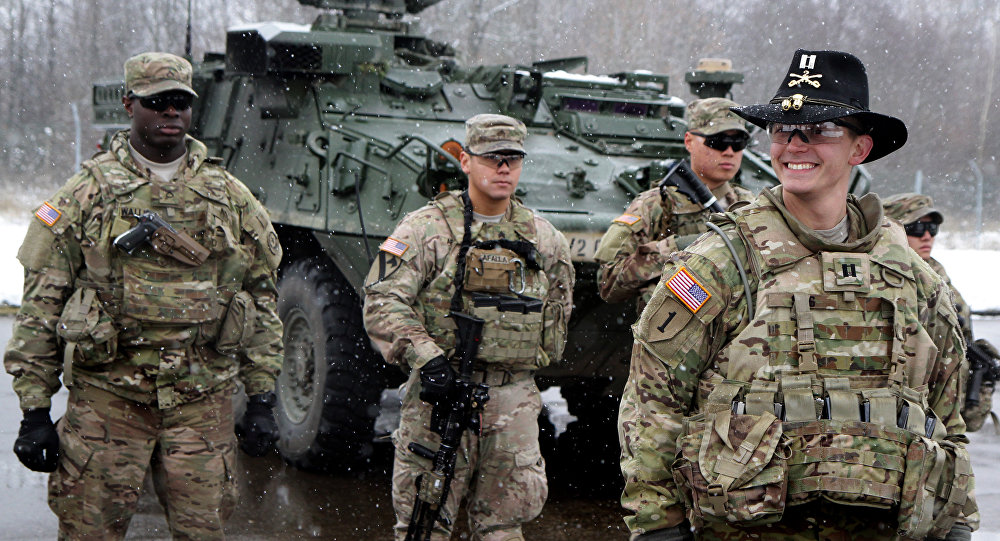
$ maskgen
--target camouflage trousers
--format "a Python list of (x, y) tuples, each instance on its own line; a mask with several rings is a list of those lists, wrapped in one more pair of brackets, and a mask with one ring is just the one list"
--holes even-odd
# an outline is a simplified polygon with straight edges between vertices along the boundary
[(709, 522), (695, 535), (698, 540), (731, 541), (753, 539), (773, 541), (886, 541), (899, 539), (896, 533), (896, 511), (834, 504), (823, 500), (810, 503), (786, 508), (782, 521), (764, 526), (745, 528), (737, 528), (724, 523)]
[(157, 495), (164, 506), (173, 540), (223, 540), (222, 522), (231, 514), (237, 501), (237, 488), (235, 480), (235, 438), (233, 428), (232, 390), (217, 391), (199, 400), (162, 410), (152, 406), (128, 400), (93, 386), (78, 384), (71, 388), (66, 413), (58, 425), (61, 455), (58, 468), (49, 478), (49, 506), (59, 518), (59, 539), (86, 540), (104, 540), (123, 539), (139, 499), (147, 472), (151, 470)]
[[(533, 519), (541, 512), (548, 493), (544, 462), (539, 449), (537, 419), (541, 409), (541, 397), (534, 380), (529, 377), (520, 381), (490, 388), (488, 401), (483, 412), (481, 436), (466, 430), (458, 451), (455, 475), (443, 513), (453, 525), (461, 503), (465, 501), (472, 539), (487, 541), (507, 541), (524, 540), (520, 525)], [(419, 399), (419, 371), (413, 371), (409, 381), (401, 388), (402, 402), (400, 427), (394, 432), (395, 458), (392, 483), (393, 503), (397, 519), (394, 529), (398, 541), (405, 538), (416, 494), (416, 478), (430, 468), (432, 462), (407, 450), (409, 442), (417, 442), (432, 450), (439, 448), (440, 437), (428, 429), (432, 407)], [(448, 540), (452, 532), (438, 523), (431, 538), (437, 541)]]

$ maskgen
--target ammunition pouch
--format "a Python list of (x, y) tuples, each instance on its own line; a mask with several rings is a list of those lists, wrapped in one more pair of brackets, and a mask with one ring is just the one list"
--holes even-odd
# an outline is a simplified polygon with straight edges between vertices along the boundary
[(513, 371), (524, 370), (534, 370), (548, 364), (547, 359), (541, 352), (543, 332), (543, 301), (526, 297), (492, 296), (474, 296), (466, 312), (475, 317), (485, 320), (477, 358)]
[(214, 347), (220, 354), (229, 355), (240, 353), (246, 350), (254, 333), (257, 312), (253, 297), (247, 291), (240, 291), (233, 296), (228, 305), (216, 338), (214, 342)]
[(95, 289), (85, 287), (76, 289), (65, 305), (56, 328), (56, 333), (66, 344), (64, 355), (64, 381), (68, 386), (72, 378), (72, 366), (93, 368), (113, 362), (117, 352), (118, 334), (112, 318), (104, 309)]
[[(880, 508), (897, 512), (899, 534), (906, 538), (944, 537), (958, 518), (976, 511), (969, 494), (972, 475), (968, 452), (961, 446), (945, 439), (945, 430), (930, 411), (925, 416), (926, 398), (920, 393), (904, 388), (899, 392), (886, 388), (851, 390), (845, 377), (824, 380), (825, 398), (812, 398), (806, 376), (783, 377), (780, 386), (775, 382), (755, 381), (744, 391), (744, 384), (720, 380), (704, 406), (705, 412), (686, 419), (673, 466), (674, 477), (696, 522), (723, 521), (739, 525), (758, 525), (779, 520), (785, 508), (821, 499), (844, 505)], [(785, 418), (780, 422), (772, 411)]]
[(785, 510), (788, 476), (789, 440), (783, 435), (782, 422), (769, 412), (758, 415), (737, 415), (726, 409), (715, 413), (701, 414), (684, 420), (685, 429), (678, 442), (678, 454), (673, 466), (673, 477), (685, 498), (695, 529), (707, 522), (724, 522), (744, 526), (767, 524), (781, 519)]
[(526, 272), (524, 260), (511, 250), (497, 247), (489, 250), (474, 246), (469, 249), (466, 259), (466, 269), (464, 289), (470, 292), (499, 293), (523, 293), (526, 286)]

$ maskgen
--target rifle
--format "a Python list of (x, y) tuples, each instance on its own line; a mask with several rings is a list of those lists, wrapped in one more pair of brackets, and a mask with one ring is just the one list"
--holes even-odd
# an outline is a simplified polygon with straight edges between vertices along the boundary
[(490, 295), (478, 293), (472, 293), (472, 303), (476, 307), (496, 307), (499, 312), (518, 312), (522, 314), (541, 312), (544, 303), (541, 300), (519, 294), (515, 297), (503, 295)]
[(966, 399), (966, 408), (978, 406), (980, 401), (981, 387), (983, 383), (992, 383), (1000, 379), (1000, 366), (995, 358), (976, 342), (967, 344), (967, 357), (970, 362), (971, 371)]
[(178, 231), (156, 213), (152, 211), (146, 211), (137, 217), (138, 221), (137, 225), (116, 237), (113, 243), (116, 247), (130, 255), (140, 246), (149, 243), (154, 251), (173, 258), (185, 264), (192, 266), (199, 266), (205, 261), (210, 252), (187, 234)]
[(446, 525), (451, 524), (446, 517), (441, 517), (441, 511), (447, 500), (454, 474), (458, 448), (465, 429), (479, 430), (481, 413), (485, 404), (489, 400), (488, 385), (471, 381), (473, 368), (483, 330), (484, 320), (453, 310), (448, 315), (455, 320), (457, 331), (456, 355), (460, 361), (458, 376), (447, 398), (433, 406), (431, 420), (431, 430), (441, 436), (441, 444), (436, 452), (415, 442), (409, 442), (408, 450), (433, 462), (431, 471), (420, 475), (416, 481), (417, 491), (405, 541), (429, 541), (435, 523), (439, 521)]
[(687, 197), (694, 203), (699, 205), (704, 209), (709, 209), (715, 212), (725, 212), (725, 209), (707, 187), (697, 178), (687, 165), (686, 160), (677, 160), (659, 184), (661, 196), (665, 197), (665, 191), (667, 186), (677, 187), (678, 191)]

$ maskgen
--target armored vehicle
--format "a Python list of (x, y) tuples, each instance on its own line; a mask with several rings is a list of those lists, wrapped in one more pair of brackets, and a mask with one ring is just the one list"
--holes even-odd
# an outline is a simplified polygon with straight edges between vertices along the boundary
[[(634, 305), (606, 305), (597, 295), (594, 253), (602, 233), (633, 197), (661, 178), (675, 159), (684, 157), (684, 101), (668, 94), (668, 76), (638, 71), (601, 75), (586, 74), (586, 57), (513, 65), (462, 67), (452, 47), (421, 36), (412, 15), (441, 0), (299, 0), (324, 10), (311, 25), (268, 23), (241, 26), (227, 31), (225, 54), (209, 53), (196, 65), (194, 86), (200, 97), (194, 104), (192, 131), (268, 207), (284, 250), (279, 286), (279, 311), (284, 324), (285, 360), (278, 387), (279, 450), (287, 461), (300, 466), (320, 469), (371, 454), (373, 430), (383, 389), (403, 381), (399, 368), (386, 366), (368, 342), (360, 316), (362, 283), (381, 242), (403, 216), (444, 190), (461, 188), (465, 179), (457, 159), (467, 118), (483, 112), (498, 112), (521, 118), (528, 125), (527, 158), (516, 195), (567, 234), (577, 274), (574, 307), (565, 359), (539, 373), (541, 385), (559, 385), (576, 420), (564, 441), (586, 441), (587, 428), (605, 424), (616, 417), (617, 399), (627, 373)], [(94, 85), (95, 122), (107, 128), (128, 126), (121, 107), (122, 85), (118, 82)], [(718, 65), (687, 74), (693, 92), (702, 97), (725, 95), (743, 77)], [(740, 183), (754, 191), (776, 182), (766, 158), (751, 149), (745, 152)], [(613, 428), (600, 437), (618, 454)], [(854, 189), (865, 192), (867, 177), (860, 175)]]

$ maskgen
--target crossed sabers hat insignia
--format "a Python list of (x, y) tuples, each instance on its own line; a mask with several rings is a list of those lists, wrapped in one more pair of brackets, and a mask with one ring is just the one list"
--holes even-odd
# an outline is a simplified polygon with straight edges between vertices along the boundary
[(810, 75), (810, 70), (804, 70), (802, 74), (789, 73), (789, 77), (796, 77), (797, 79), (788, 82), (788, 87), (799, 86), (803, 83), (809, 84), (815, 88), (820, 88), (821, 84), (819, 81), (815, 80), (823, 77), (823, 75), (821, 74)]

